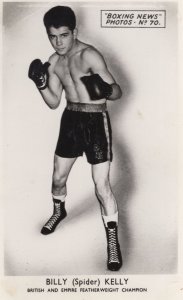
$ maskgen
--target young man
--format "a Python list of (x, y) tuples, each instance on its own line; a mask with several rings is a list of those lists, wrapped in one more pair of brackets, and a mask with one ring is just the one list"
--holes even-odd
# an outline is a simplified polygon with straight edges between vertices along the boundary
[(65, 198), (67, 193), (66, 184), (69, 173), (73, 165), (77, 158), (85, 153), (88, 161), (92, 166), (92, 176), (95, 186), (96, 195), (100, 203), (102, 216), (106, 231), (107, 239), (108, 258), (107, 265), (109, 270), (115, 271), (119, 270), (122, 265), (122, 260), (117, 231), (118, 221), (118, 211), (117, 204), (111, 189), (109, 180), (110, 162), (112, 161), (111, 138), (111, 131), (110, 122), (107, 110), (106, 100), (115, 100), (121, 97), (122, 93), (120, 88), (108, 70), (103, 57), (93, 46), (83, 43), (77, 39), (76, 19), (74, 13), (71, 8), (63, 6), (56, 6), (49, 10), (44, 17), (44, 23), (50, 42), (56, 52), (49, 58), (49, 62), (43, 64), (39, 59), (35, 59), (30, 65), (29, 72), (29, 76), (35, 83), (44, 101), (51, 109), (55, 109), (59, 106), (61, 99), (62, 91), (65, 90), (65, 96), (67, 101), (67, 105), (62, 117), (60, 130), (54, 158), (54, 166), (52, 188), (53, 204), (54, 208), (52, 216), (42, 228), (41, 233), (46, 235), (52, 233), (56, 227), (67, 215), (65, 208)]

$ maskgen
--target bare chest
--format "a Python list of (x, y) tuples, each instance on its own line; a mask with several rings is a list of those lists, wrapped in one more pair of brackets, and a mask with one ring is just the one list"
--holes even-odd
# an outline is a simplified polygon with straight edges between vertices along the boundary
[(74, 84), (74, 85), (79, 83), (80, 82), (80, 78), (89, 72), (89, 70), (86, 64), (87, 63), (84, 63), (80, 54), (77, 54), (69, 58), (63, 58), (59, 59), (55, 67), (55, 72), (56, 74), (59, 78), (63, 86), (66, 88)]

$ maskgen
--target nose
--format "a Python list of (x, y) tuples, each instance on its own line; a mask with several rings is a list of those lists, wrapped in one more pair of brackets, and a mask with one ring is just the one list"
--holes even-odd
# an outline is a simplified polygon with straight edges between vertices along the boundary
[(59, 35), (56, 39), (56, 45), (58, 46), (62, 46), (63, 44), (62, 39)]

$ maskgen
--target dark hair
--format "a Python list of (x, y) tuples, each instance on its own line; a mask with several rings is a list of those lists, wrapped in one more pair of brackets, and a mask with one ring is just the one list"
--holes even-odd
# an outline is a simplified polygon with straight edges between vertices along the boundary
[(57, 6), (52, 8), (47, 12), (45, 14), (43, 20), (45, 26), (48, 33), (48, 29), (52, 26), (56, 28), (58, 28), (62, 26), (66, 26), (72, 31), (75, 29), (76, 25), (76, 19), (75, 15), (73, 11), (70, 7), (64, 6)]

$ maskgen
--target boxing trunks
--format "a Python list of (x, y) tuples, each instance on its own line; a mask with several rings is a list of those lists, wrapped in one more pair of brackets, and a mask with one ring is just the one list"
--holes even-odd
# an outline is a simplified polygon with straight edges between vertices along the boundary
[(67, 102), (67, 105), (64, 111), (61, 119), (60, 130), (57, 144), (55, 154), (61, 157), (70, 158), (81, 156), (85, 153), (87, 160), (90, 164), (96, 164), (101, 163), (107, 161), (112, 161), (112, 134), (109, 116), (107, 110), (106, 103), (102, 104), (95, 104), (77, 103)]

